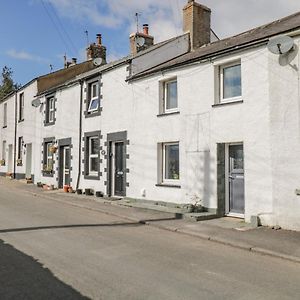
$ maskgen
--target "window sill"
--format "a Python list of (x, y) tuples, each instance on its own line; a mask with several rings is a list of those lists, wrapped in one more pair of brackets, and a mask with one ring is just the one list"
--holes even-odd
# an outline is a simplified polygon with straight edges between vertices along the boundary
[(50, 126), (56, 125), (55, 124), (55, 122), (48, 122), (50, 123), (45, 122), (44, 125), (45, 127)]
[(7, 128), (7, 125), (2, 127), (3, 129)]
[(42, 171), (43, 178), (44, 177), (54, 177), (54, 172), (48, 172)]
[(181, 187), (181, 185), (167, 184), (162, 183), (160, 184), (156, 184), (155, 186), (159, 187), (174, 188), (180, 189)]
[(92, 112), (86, 111), (84, 112), (85, 116), (85, 118), (90, 118), (98, 116), (101, 116), (101, 110), (99, 110)]
[(24, 121), (24, 119), (20, 119), (19, 121), (18, 119), (18, 123), (20, 123)]
[(84, 179), (91, 180), (100, 180), (100, 175), (84, 175)]
[(175, 111), (173, 112), (165, 112), (157, 115), (157, 117), (162, 117), (172, 115), (176, 115), (180, 114), (180, 111)]
[(235, 100), (233, 101), (223, 102), (212, 105), (212, 107), (216, 107), (235, 104), (240, 104), (244, 102), (243, 100)]

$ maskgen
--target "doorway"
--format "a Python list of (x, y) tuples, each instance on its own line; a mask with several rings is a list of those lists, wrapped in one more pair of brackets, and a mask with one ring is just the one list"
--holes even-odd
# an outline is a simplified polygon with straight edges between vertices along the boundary
[(108, 144), (107, 142), (108, 148), (108, 179), (107, 194), (110, 196), (122, 197), (126, 196), (126, 157), (127, 159), (126, 150), (126, 142), (127, 132), (120, 132), (118, 133), (108, 134)]
[(32, 144), (30, 143), (31, 144), (26, 144), (26, 173), (25, 175), (26, 179), (31, 179), (32, 175), (31, 177), (32, 171)]
[(60, 162), (59, 177), (59, 188), (63, 188), (63, 186), (67, 185), (69, 186), (71, 182), (70, 183), (71, 173), (71, 163), (70, 146), (61, 146), (59, 149), (59, 158)]
[(245, 203), (244, 180), (244, 151), (243, 144), (228, 144), (226, 148), (226, 163), (225, 167), (226, 171), (226, 194), (227, 198), (226, 205), (226, 209), (227, 215), (235, 217), (239, 217), (244, 218), (245, 210)]

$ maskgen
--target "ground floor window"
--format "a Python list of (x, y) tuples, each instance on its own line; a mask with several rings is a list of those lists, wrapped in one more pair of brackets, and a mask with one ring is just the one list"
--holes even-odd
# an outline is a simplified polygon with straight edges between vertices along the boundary
[(171, 142), (169, 143), (164, 143), (160, 144), (160, 158), (159, 167), (161, 171), (161, 174), (160, 183), (170, 184), (174, 184), (176, 185), (179, 183), (180, 177), (179, 151), (179, 142)]
[(100, 131), (95, 131), (97, 132), (93, 132), (87, 133), (85, 135), (85, 150), (84, 169), (84, 174), (86, 179), (99, 179), (100, 169)]
[(54, 145), (53, 141), (45, 141), (44, 144), (43, 166), (43, 173), (47, 175), (52, 175), (54, 170)]

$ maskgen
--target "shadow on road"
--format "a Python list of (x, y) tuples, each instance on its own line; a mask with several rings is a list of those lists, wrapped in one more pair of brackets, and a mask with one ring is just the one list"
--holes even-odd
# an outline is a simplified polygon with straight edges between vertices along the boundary
[(58, 279), (47, 269), (31, 257), (26, 255), (0, 240), (0, 296), (1, 300), (12, 299), (21, 299), (25, 300), (34, 299), (45, 299), (49, 300), (56, 299), (62, 299), (66, 300), (70, 299), (90, 299), (83, 296), (78, 292)]
[(81, 224), (59, 225), (52, 225), (44, 226), (28, 227), (16, 228), (2, 229), (0, 230), (0, 234), (3, 233), (21, 232), (28, 231), (46, 230), (57, 229), (79, 228), (100, 227), (135, 227), (144, 225), (148, 222), (169, 221), (179, 219), (175, 217), (176, 218), (167, 218), (155, 219), (141, 220), (137, 222), (118, 223), (98, 224)]

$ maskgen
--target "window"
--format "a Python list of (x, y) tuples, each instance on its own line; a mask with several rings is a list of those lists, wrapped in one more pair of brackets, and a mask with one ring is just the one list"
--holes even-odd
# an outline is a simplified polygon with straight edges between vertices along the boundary
[(24, 93), (21, 93), (19, 96), (19, 122), (24, 120)]
[(90, 83), (88, 86), (89, 91), (88, 92), (89, 96), (88, 113), (92, 113), (96, 111), (98, 111), (100, 102), (99, 99), (99, 85), (98, 81), (96, 82)]
[(55, 99), (53, 96), (46, 99), (46, 118), (45, 123), (49, 125), (49, 124), (51, 125), (55, 123)]
[[(22, 151), (24, 142), (23, 141), (23, 137), (19, 137), (18, 140), (18, 160), (21, 161), (22, 159)], [(19, 163), (20, 165), (20, 162)]]
[(95, 131), (93, 132), (85, 133), (84, 138), (84, 146), (85, 144), (84, 151), (85, 151), (84, 156), (84, 175), (86, 179), (89, 179), (96, 180), (100, 179), (100, 135), (101, 135), (100, 131)]
[(240, 100), (240, 99), (242, 95), (241, 72), (241, 64), (239, 63), (232, 63), (222, 66), (220, 66), (220, 102), (229, 102), (231, 101)]
[(54, 170), (54, 141), (53, 143), (54, 139), (49, 138), (44, 140), (44, 145), (43, 150), (44, 148), (43, 163), (43, 175), (46, 176), (53, 176)]
[(3, 127), (7, 127), (7, 103), (4, 103), (3, 110)]
[(172, 81), (168, 81), (164, 82), (164, 112), (172, 112), (177, 110), (178, 108), (177, 89), (177, 80), (170, 80)]
[(176, 183), (178, 182), (180, 178), (179, 161), (179, 144), (180, 143), (177, 142), (173, 143), (166, 143), (162, 144), (162, 175), (163, 175), (162, 180), (163, 183)]
[(89, 146), (88, 144), (89, 150), (89, 175), (98, 175), (99, 164), (98, 161), (99, 145), (99, 141), (98, 137), (90, 137), (89, 140)]
[(0, 165), (5, 165), (6, 157), (6, 141), (2, 141), (2, 164)]

